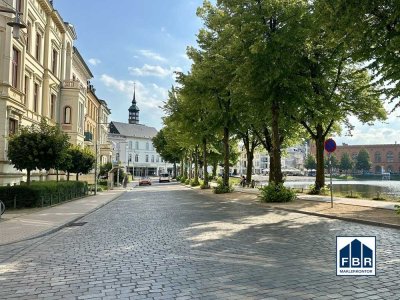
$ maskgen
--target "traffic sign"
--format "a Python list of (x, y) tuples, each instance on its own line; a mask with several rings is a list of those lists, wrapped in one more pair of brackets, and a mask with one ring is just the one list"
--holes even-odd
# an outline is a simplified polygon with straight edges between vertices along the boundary
[(331, 138), (327, 139), (324, 143), (324, 147), (326, 151), (330, 153), (335, 151), (336, 149), (336, 142), (332, 139)]

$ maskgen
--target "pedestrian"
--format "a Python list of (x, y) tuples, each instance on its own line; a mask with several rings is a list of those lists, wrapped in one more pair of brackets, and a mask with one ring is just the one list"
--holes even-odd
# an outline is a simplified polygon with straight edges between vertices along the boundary
[(246, 183), (246, 177), (244, 176), (242, 176), (240, 184), (242, 187), (245, 187)]

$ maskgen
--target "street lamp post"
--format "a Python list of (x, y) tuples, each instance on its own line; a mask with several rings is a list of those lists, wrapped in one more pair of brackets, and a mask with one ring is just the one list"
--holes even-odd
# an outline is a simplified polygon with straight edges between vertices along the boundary
[(14, 20), (11, 21), (7, 23), (7, 25), (13, 28), (13, 36), (15, 39), (19, 39), (20, 35), (20, 29), (26, 28), (26, 25), (21, 21), (20, 16), (23, 13), (17, 11), (13, 8), (3, 7), (5, 6), (0, 6), (0, 12), (9, 13), (14, 14), (15, 16)]

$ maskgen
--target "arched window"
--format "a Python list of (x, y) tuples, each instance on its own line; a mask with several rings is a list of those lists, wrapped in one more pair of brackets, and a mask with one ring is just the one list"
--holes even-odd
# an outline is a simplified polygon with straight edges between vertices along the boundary
[(139, 148), (139, 143), (137, 140), (135, 143), (135, 149), (138, 150)]
[(380, 163), (381, 161), (381, 153), (380, 152), (376, 152), (375, 155), (375, 161), (376, 163)]
[(128, 162), (131, 162), (132, 160), (132, 154), (129, 154), (128, 157)]
[(151, 162), (154, 162), (154, 155), (152, 155), (151, 160)]
[(71, 124), (71, 107), (67, 106), (64, 109), (64, 123), (67, 124)]
[(149, 155), (146, 155), (146, 160), (144, 161), (149, 162)]
[(388, 153), (387, 151), (386, 159), (387, 157), (387, 162), (394, 162), (394, 157), (393, 152), (389, 151)]
[(137, 153), (135, 156), (135, 162), (138, 162), (139, 160), (139, 156)]

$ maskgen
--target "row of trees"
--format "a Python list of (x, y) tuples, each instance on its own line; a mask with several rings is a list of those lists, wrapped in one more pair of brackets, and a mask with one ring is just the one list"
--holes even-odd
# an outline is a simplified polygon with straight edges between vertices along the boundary
[(76, 181), (79, 177), (79, 173), (87, 174), (94, 167), (95, 161), (95, 157), (91, 151), (86, 148), (82, 149), (76, 146), (72, 146), (69, 142), (69, 138), (67, 134), (63, 133), (58, 126), (50, 126), (43, 118), (40, 125), (22, 126), (17, 134), (10, 136), (8, 146), (8, 151), (7, 156), (17, 170), (27, 170), (27, 184), (30, 184), (31, 171), (44, 169), (48, 171), (53, 168), (57, 173), (57, 182), (59, 171), (63, 171), (67, 173), (68, 181), (70, 173), (76, 173)]
[(187, 55), (193, 62), (190, 72), (177, 74), (176, 87), (172, 87), (164, 107), (165, 113), (163, 134), (166, 142), (164, 148), (174, 156), (172, 161), (185, 160), (194, 161), (196, 170), (200, 156), (206, 175), (208, 162), (212, 160), (214, 154), (221, 155), (224, 168), (223, 186), (229, 187), (229, 169), (232, 147), (236, 141), (241, 140), (247, 152), (248, 175), (246, 180), (251, 180), (251, 170), (254, 148), (263, 145), (270, 157), (269, 181), (278, 184), (283, 182), (281, 163), (282, 149), (294, 143), (311, 138), (316, 145), (316, 175), (315, 188), (317, 192), (325, 185), (324, 168), (324, 142), (327, 136), (340, 131), (342, 126), (352, 129), (348, 116), (354, 116), (364, 123), (387, 118), (381, 98), (383, 94), (388, 100), (398, 96), (400, 76), (397, 69), (399, 61), (399, 6), (396, 0), (351, 2), (344, 0), (318, 0), (314, 1), (298, 0), (217, 0), (215, 5), (206, 0), (196, 13), (204, 22), (204, 27), (197, 34), (197, 47), (188, 47)]
[[(361, 149), (353, 161), (348, 152), (343, 153), (339, 160), (333, 153), (330, 158), (331, 162), (331, 167), (334, 169), (339, 169), (346, 172), (347, 176), (348, 171), (353, 169), (359, 171), (363, 172), (368, 172), (370, 169), (372, 164), (370, 159), (369, 154), (365, 149)], [(307, 155), (305, 163), (305, 168), (309, 170), (315, 169), (317, 164), (316, 161), (315, 156), (311, 155)], [(325, 169), (329, 170), (329, 160), (326, 156), (324, 165)]]

